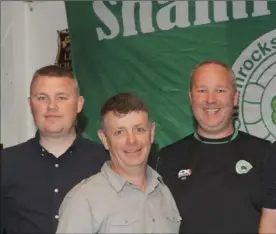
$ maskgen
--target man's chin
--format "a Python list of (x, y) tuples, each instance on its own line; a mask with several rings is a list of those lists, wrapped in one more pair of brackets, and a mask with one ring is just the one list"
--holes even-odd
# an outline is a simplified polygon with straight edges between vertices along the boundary
[(62, 134), (64, 129), (62, 128), (46, 128), (43, 130), (45, 134), (52, 135), (58, 135)]
[(136, 168), (141, 167), (142, 167), (146, 165), (146, 161), (144, 160), (132, 160), (128, 162), (127, 161), (127, 165), (130, 167), (134, 167), (132, 168), (138, 167)]
[(218, 124), (216, 123), (217, 124), (207, 125), (201, 125), (200, 127), (202, 131), (210, 134), (220, 134), (222, 133), (231, 127), (233, 125), (226, 125), (228, 126)]

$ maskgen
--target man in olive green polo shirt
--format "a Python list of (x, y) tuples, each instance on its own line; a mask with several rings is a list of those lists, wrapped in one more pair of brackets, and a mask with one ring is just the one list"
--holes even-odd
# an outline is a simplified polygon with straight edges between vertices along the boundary
[(75, 187), (68, 193), (63, 202), (60, 209), (60, 218), (57, 233), (178, 233), (181, 219), (173, 198), (169, 190), (157, 172), (147, 165), (148, 156), (153, 142), (155, 125), (149, 119), (148, 112), (142, 100), (138, 97), (130, 93), (121, 93), (110, 98), (106, 101), (101, 110), (102, 129), (98, 131), (98, 135), (105, 147), (110, 153), (111, 161), (106, 162), (102, 168), (101, 172), (83, 181)]

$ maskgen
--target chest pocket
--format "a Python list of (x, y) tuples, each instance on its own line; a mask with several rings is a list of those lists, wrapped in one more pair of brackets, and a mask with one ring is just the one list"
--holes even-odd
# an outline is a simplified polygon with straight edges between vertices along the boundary
[(164, 222), (164, 226), (165, 225), (162, 229), (164, 230), (160, 230), (160, 232), (167, 233), (178, 233), (179, 231), (180, 224), (182, 219), (180, 216), (178, 211), (176, 210), (168, 210), (166, 214), (166, 222)]
[(109, 217), (107, 223), (106, 232), (115, 233), (131, 233), (135, 232), (138, 233), (138, 232), (142, 233), (142, 228), (140, 220), (139, 213), (134, 211), (135, 212), (127, 212), (115, 214)]

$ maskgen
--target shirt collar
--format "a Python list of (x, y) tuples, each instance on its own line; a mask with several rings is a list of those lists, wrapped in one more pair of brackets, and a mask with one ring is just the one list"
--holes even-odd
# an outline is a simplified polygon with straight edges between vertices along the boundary
[(234, 132), (228, 136), (222, 138), (216, 139), (212, 139), (206, 138), (202, 136), (200, 136), (196, 131), (194, 134), (195, 139), (196, 139), (201, 142), (207, 144), (223, 144), (228, 143), (235, 139), (238, 135), (239, 132), (238, 129), (234, 129)]
[[(110, 161), (106, 161), (102, 167), (101, 172), (101, 173), (108, 181), (111, 185), (116, 191), (118, 193), (121, 191), (128, 182), (127, 180), (122, 177), (117, 173), (111, 169), (110, 164), (111, 161), (109, 160)], [(150, 190), (152, 191), (157, 186), (161, 183), (163, 186), (164, 184), (164, 183), (160, 175), (149, 166), (147, 166), (147, 182), (148, 186), (147, 187), (147, 191)]]
[[(78, 148), (78, 146), (83, 138), (82, 134), (80, 129), (76, 127), (76, 137), (72, 144), (66, 151), (73, 151), (77, 146)], [(40, 153), (44, 153), (46, 151), (47, 153), (47, 150), (43, 147), (41, 146), (40, 141), (40, 135), (38, 129), (35, 134), (35, 139), (34, 137), (36, 148), (38, 149)]]

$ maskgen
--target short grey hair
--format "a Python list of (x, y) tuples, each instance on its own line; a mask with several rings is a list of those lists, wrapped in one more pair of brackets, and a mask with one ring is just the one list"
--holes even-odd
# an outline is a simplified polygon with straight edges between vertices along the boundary
[(190, 89), (191, 91), (194, 75), (198, 68), (199, 68), (205, 65), (213, 64), (218, 65), (226, 69), (231, 75), (231, 79), (234, 91), (237, 91), (236, 78), (235, 74), (231, 67), (230, 68), (227, 64), (217, 60), (208, 60), (204, 61), (195, 66), (191, 73), (190, 78)]

